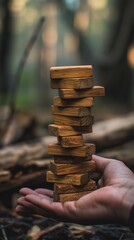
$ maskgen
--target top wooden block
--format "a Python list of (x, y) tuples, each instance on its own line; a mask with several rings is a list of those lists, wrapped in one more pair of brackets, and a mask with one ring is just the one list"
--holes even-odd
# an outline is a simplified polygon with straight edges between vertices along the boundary
[(67, 66), (55, 67), (51, 67), (50, 70), (50, 78), (53, 79), (69, 78), (86, 77), (91, 77), (93, 76), (93, 72), (92, 67), (91, 65), (85, 65), (81, 66)]

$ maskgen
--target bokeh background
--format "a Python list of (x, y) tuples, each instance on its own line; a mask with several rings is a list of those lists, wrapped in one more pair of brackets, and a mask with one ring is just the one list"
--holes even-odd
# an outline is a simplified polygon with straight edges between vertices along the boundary
[[(50, 83), (49, 70), (51, 66), (60, 65), (69, 65), (92, 64), (94, 70), (95, 84), (102, 85), (106, 88), (106, 96), (96, 100), (96, 116), (100, 110), (101, 118), (131, 111), (134, 106), (134, 13), (134, 0), (50, 0), (4, 0), (0, 2), (0, 106), (6, 108), (10, 106), (13, 98), (15, 109), (32, 111), (37, 112), (41, 112), (45, 115), (49, 114), (49, 110), (52, 99), (56, 94), (56, 90), (50, 89)], [(25, 57), (25, 64), (16, 80), (16, 73), (24, 52), (41, 17), (45, 18), (44, 23), (37, 35), (28, 57)]]
[[(58, 95), (57, 90), (51, 89), (50, 82), (50, 67), (54, 66), (69, 65), (79, 65), (90, 64), (93, 66), (94, 78), (94, 85), (101, 85), (105, 87), (106, 94), (105, 97), (96, 97), (92, 111), (94, 118), (93, 132), (90, 134), (85, 134), (84, 142), (90, 142), (95, 144), (96, 148), (96, 154), (104, 157), (121, 160), (134, 172), (134, 0), (0, 0), (0, 239), (20, 240), (33, 239), (85, 239), (89, 238), (93, 240), (104, 240), (108, 239), (115, 240), (132, 240), (134, 237), (127, 228), (119, 226), (112, 225), (111, 230), (109, 226), (90, 227), (71, 225), (58, 225), (58, 230), (53, 231), (51, 226), (57, 224), (50, 219), (44, 218), (35, 219), (33, 218), (20, 218), (16, 213), (15, 209), (20, 187), (41, 188), (53, 188), (53, 186), (45, 180), (46, 171), (50, 168), (50, 163), (53, 159), (53, 155), (48, 155), (48, 144), (53, 143), (56, 141), (54, 136), (50, 136), (48, 130), (48, 125), (53, 122), (52, 115), (50, 111), (54, 96)], [(37, 224), (40, 228), (41, 235), (37, 237), (36, 233), (33, 226), (37, 227)], [(29, 235), (29, 230), (34, 233), (36, 237)], [(97, 182), (100, 175), (95, 175), (95, 181)], [(46, 234), (41, 231), (47, 228)]]

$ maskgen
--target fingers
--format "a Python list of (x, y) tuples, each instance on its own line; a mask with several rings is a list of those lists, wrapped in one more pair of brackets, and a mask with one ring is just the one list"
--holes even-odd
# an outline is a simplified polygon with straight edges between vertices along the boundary
[(34, 208), (33, 204), (27, 201), (26, 201), (25, 197), (21, 197), (17, 200), (17, 204), (22, 205), (20, 206), (24, 206), (31, 209), (33, 208), (34, 210)]
[(60, 212), (58, 206), (59, 205), (61, 205), (61, 203), (55, 203), (53, 202), (53, 198), (46, 196), (45, 196), (41, 194), (35, 195), (30, 194), (25, 197), (26, 201), (27, 201), (33, 205), (37, 208), (41, 210), (41, 212), (38, 211), (38, 214), (42, 215), (42, 214), (46, 217), (52, 218), (57, 220), (61, 220), (60, 216)]
[(22, 188), (21, 190), (20, 188), (20, 193), (24, 196), (19, 198), (18, 197), (17, 203), (20, 205), (16, 207), (16, 210), (19, 214), (24, 215), (38, 214), (45, 216), (49, 216), (50, 214), (47, 213), (44, 209), (40, 209), (37, 205), (32, 204), (31, 202), (27, 201), (26, 197), (27, 195), (31, 195), (35, 197), (36, 196), (37, 196), (41, 199), (51, 200), (50, 201), (50, 202), (54, 200), (52, 200), (53, 195), (53, 191), (46, 189), (39, 189), (33, 190), (29, 188)]
[(41, 188), (33, 190), (29, 188), (24, 188), (20, 189), (19, 193), (20, 191), (20, 195), (21, 193), (24, 197), (25, 196), (29, 194), (33, 194), (36, 195), (41, 194), (45, 195), (49, 197), (53, 197), (53, 191), (52, 191), (48, 189), (41, 189)]
[(40, 194), (44, 195), (48, 195), (47, 196), (52, 198), (53, 196), (53, 191), (49, 190), (50, 189), (46, 189), (38, 188), (40, 189), (36, 189), (35, 191)]
[[(25, 197), (20, 197), (17, 201), (18, 205), (19, 204), (16, 208), (16, 210), (19, 214), (23, 215), (27, 215), (38, 214), (44, 216), (50, 216), (50, 214), (46, 211), (44, 210), (46, 209), (42, 209), (32, 203), (28, 201), (27, 201)], [(33, 195), (34, 197), (36, 196), (34, 195)]]
[(30, 210), (30, 209), (23, 207), (25, 206), (17, 205), (16, 210), (17, 213), (25, 217), (29, 216), (33, 214), (34, 214), (33, 211)]
[(20, 194), (23, 194), (21, 195), (26, 196), (28, 194), (37, 194), (35, 191), (29, 188), (22, 188), (19, 190)]
[(37, 196), (30, 194), (25, 197), (27, 201), (40, 208), (43, 209), (49, 213), (49, 215), (53, 216), (53, 218), (57, 218), (58, 216), (58, 218), (64, 216), (64, 208), (62, 204), (63, 203), (57, 202), (53, 202), (53, 198), (49, 198), (43, 195), (37, 195), (39, 196), (35, 195)]

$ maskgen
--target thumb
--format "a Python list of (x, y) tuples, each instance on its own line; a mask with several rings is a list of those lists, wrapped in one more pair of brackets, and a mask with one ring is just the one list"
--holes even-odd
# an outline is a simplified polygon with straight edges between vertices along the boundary
[(92, 155), (92, 160), (94, 160), (96, 164), (96, 170), (101, 173), (103, 173), (105, 168), (112, 160), (113, 159), (110, 159), (98, 156), (94, 155)]

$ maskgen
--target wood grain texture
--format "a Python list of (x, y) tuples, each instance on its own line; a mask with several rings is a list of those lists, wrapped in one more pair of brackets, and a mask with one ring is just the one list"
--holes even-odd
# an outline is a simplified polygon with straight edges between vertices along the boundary
[(87, 116), (91, 115), (91, 108), (87, 107), (57, 107), (53, 105), (51, 107), (51, 111), (53, 115), (57, 115), (70, 116), (74, 116), (78, 117)]
[(92, 116), (76, 117), (65, 116), (57, 115), (53, 115), (54, 124), (61, 125), (76, 126), (87, 126), (93, 124), (94, 120), (94, 117)]
[(76, 173), (83, 173), (95, 171), (95, 161), (91, 161), (93, 160), (85, 162), (73, 164), (57, 164), (53, 162), (50, 163), (50, 170), (57, 175), (64, 175)]
[(89, 182), (81, 186), (76, 186), (69, 184), (63, 184), (55, 183), (54, 186), (54, 192), (58, 194), (72, 193), (84, 191), (92, 191), (96, 189), (96, 182), (93, 180), (89, 180)]
[(75, 136), (70, 136), (62, 137), (58, 137), (58, 141), (61, 146), (65, 148), (75, 147), (79, 147), (84, 145), (84, 143), (82, 135), (79, 135)]
[(54, 192), (54, 202), (63, 202), (70, 201), (74, 201), (79, 199), (85, 195), (90, 193), (93, 191), (85, 191), (83, 192), (72, 193), (64, 194), (58, 194)]
[(73, 99), (77, 98), (92, 97), (103, 96), (105, 95), (105, 91), (104, 87), (100, 86), (94, 86), (93, 88), (83, 89), (61, 89), (59, 90), (59, 94), (60, 98), (66, 99), (75, 98)]
[(57, 155), (75, 156), (81, 157), (85, 157), (90, 156), (95, 153), (95, 145), (91, 143), (87, 144), (85, 144), (85, 145), (81, 147), (73, 148), (67, 149), (69, 148), (63, 148), (58, 144), (52, 144), (48, 145), (48, 154)]
[(63, 163), (61, 164), (66, 163), (74, 163), (75, 164), (76, 163), (80, 163), (91, 160), (92, 159), (92, 155), (85, 157), (71, 156), (66, 156), (54, 155), (54, 162), (57, 163)]
[(67, 89), (84, 89), (93, 87), (93, 77), (77, 78), (76, 77), (74, 78), (70, 77), (72, 78), (55, 79), (51, 79), (51, 88), (54, 89), (58, 89), (62, 88)]
[(54, 136), (67, 136), (78, 135), (82, 134), (91, 133), (92, 131), (92, 124), (91, 124), (88, 126), (76, 127), (63, 125), (49, 124), (48, 128), (49, 132), (49, 134), (53, 135)]
[(82, 66), (68, 66), (52, 67), (50, 69), (50, 78), (53, 79), (69, 78), (86, 77), (91, 77), (93, 76), (93, 72), (92, 67), (91, 65), (84, 65)]
[(50, 171), (47, 171), (46, 174), (46, 180), (47, 182), (56, 183), (54, 182), (58, 183), (62, 183), (69, 184), (77, 185), (77, 186), (86, 184), (88, 181), (88, 173), (76, 174), (71, 174), (67, 175), (59, 176)]
[(56, 96), (55, 98), (54, 96), (53, 102), (54, 106), (59, 106), (68, 107), (66, 106), (70, 107), (68, 106), (77, 107), (92, 107), (93, 105), (93, 97), (86, 97), (79, 99), (63, 99), (58, 96)]

